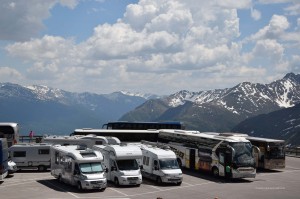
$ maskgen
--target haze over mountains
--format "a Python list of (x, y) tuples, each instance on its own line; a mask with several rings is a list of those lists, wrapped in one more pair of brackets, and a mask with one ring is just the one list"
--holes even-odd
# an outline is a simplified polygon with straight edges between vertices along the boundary
[[(267, 84), (262, 84), (246, 82), (241, 83), (231, 88), (194, 92), (183, 90), (168, 96), (157, 96), (149, 94), (145, 95), (122, 92), (117, 92), (109, 94), (75, 93), (65, 91), (44, 86), (33, 86), (27, 87), (15, 84), (7, 83), (0, 83), (0, 121), (6, 122), (9, 121), (18, 122), (21, 127), (21, 133), (26, 134), (31, 129), (40, 134), (46, 133), (51, 134), (69, 134), (76, 128), (82, 128), (86, 127), (97, 128), (101, 128), (102, 124), (111, 121), (119, 120), (130, 121), (181, 121), (185, 123), (187, 129), (191, 129), (203, 131), (216, 131), (221, 132), (234, 130), (239, 132), (250, 133), (256, 136), (261, 136), (279, 138), (281, 137), (290, 140), (290, 134), (295, 138), (299, 135), (297, 128), (296, 121), (300, 120), (299, 115), (295, 114), (284, 121), (274, 119), (281, 115), (280, 111), (292, 110), (299, 113), (300, 106), (296, 106), (300, 101), (300, 76), (293, 73), (289, 73), (283, 78)], [(270, 116), (274, 120), (269, 120), (257, 119), (253, 121), (250, 119), (261, 114), (269, 114), (263, 117)], [(293, 128), (287, 124), (293, 124), (295, 131), (293, 134), (276, 127)], [(247, 125), (237, 125), (244, 120), (252, 122)], [(270, 113), (274, 111), (279, 111), (275, 117)], [(288, 125), (280, 125), (284, 123)]]

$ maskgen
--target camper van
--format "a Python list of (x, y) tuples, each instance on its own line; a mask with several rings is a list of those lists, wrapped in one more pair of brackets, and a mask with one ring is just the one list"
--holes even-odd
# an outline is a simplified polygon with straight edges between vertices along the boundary
[(37, 168), (39, 172), (40, 171), (46, 171), (48, 167), (49, 169), (50, 167), (50, 144), (40, 143), (26, 143), (22, 144), (16, 144), (10, 147), (9, 150), (10, 157), (12, 161), (16, 163), (18, 169), (26, 169)]
[(159, 184), (166, 183), (181, 185), (183, 177), (182, 172), (178, 164), (176, 154), (167, 146), (163, 144), (144, 141), (142, 141), (141, 148), (143, 157), (141, 161), (142, 169), (142, 176), (154, 180)]
[(120, 140), (118, 138), (114, 137), (108, 137), (98, 136), (90, 134), (90, 135), (81, 136), (83, 135), (68, 136), (55, 136), (57, 135), (44, 136), (42, 139), (42, 143), (47, 143), (55, 145), (58, 144), (63, 146), (72, 145), (83, 145), (87, 147), (87, 148), (91, 148), (95, 145), (113, 144), (115, 145), (120, 144)]
[(0, 138), (0, 180), (3, 180), (8, 174), (8, 147), (6, 138)]
[(80, 190), (85, 189), (99, 189), (103, 192), (105, 190), (107, 185), (106, 174), (106, 170), (102, 167), (103, 155), (99, 151), (95, 151), (86, 147), (78, 145), (60, 146), (62, 145), (53, 145), (51, 148), (51, 175), (58, 179), (59, 181), (75, 186)]
[(116, 186), (123, 185), (134, 185), (139, 186), (142, 182), (142, 177), (139, 166), (136, 160), (142, 158), (142, 153), (140, 148), (136, 146), (120, 145), (109, 145), (105, 146), (101, 145), (96, 145), (92, 148), (99, 151), (104, 155), (104, 164), (108, 171), (107, 175), (107, 179), (114, 182)]

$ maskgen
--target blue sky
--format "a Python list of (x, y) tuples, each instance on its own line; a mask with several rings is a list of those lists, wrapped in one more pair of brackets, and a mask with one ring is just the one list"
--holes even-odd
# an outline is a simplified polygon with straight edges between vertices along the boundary
[(213, 0), (209, 1), (189, 0), (47, 0), (2, 0), (0, 7), (0, 82), (10, 82), (22, 85), (42, 85), (74, 92), (80, 92), (109, 93), (122, 90), (132, 92), (163, 94), (171, 94), (181, 90), (197, 91), (231, 87), (245, 81), (256, 83), (268, 83), (281, 78), (288, 72), (300, 73), (300, 0)]

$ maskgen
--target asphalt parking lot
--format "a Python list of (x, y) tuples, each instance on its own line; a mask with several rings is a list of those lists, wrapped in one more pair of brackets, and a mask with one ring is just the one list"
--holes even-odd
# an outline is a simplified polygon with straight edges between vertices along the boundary
[(114, 184), (109, 183), (107, 189), (103, 192), (97, 190), (93, 191), (86, 191), (80, 192), (74, 187), (61, 183), (50, 175), (50, 172), (24, 171), (26, 170), (19, 171), (0, 182), (0, 197), (4, 199), (17, 199), (21, 198), (40, 199), (82, 199), (86, 198), (93, 199), (111, 199), (115, 198), (122, 199), (128, 198), (133, 199), (139, 198), (148, 199), (155, 199), (159, 197), (166, 199), (183, 199), (187, 198), (212, 199), (239, 199), (268, 198), (272, 199), (293, 198), (300, 198), (300, 158), (287, 157), (286, 162), (286, 168), (282, 170), (270, 171), (259, 171), (254, 179), (227, 180), (222, 178), (216, 178), (208, 174), (188, 170), (184, 170), (184, 179), (181, 186), (169, 185), (164, 185), (160, 186), (149, 180), (143, 178), (143, 184), (139, 187), (115, 187)]

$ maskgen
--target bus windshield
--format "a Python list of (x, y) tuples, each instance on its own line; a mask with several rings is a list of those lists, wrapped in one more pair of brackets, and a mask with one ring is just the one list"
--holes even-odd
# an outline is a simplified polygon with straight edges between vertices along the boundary
[(268, 144), (268, 148), (269, 152), (268, 154), (268, 158), (276, 159), (280, 159), (285, 157), (284, 148), (284, 143), (280, 143), (273, 142), (269, 143)]
[(103, 172), (103, 168), (101, 164), (102, 163), (95, 162), (97, 163), (83, 163), (79, 164), (80, 169), (83, 174), (99, 173)]
[(138, 170), (139, 168), (137, 161), (134, 159), (131, 159), (127, 160), (117, 160), (117, 163), (119, 170)]
[(178, 163), (176, 159), (161, 159), (163, 160), (159, 160), (160, 167), (162, 170), (167, 169), (179, 169), (179, 167)]
[(234, 143), (230, 143), (230, 145), (234, 150), (233, 163), (234, 163), (238, 166), (253, 166), (255, 162), (254, 163), (254, 158), (252, 152), (252, 146), (250, 142), (238, 142)]

